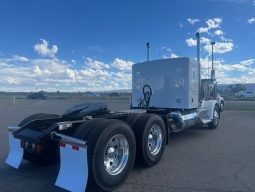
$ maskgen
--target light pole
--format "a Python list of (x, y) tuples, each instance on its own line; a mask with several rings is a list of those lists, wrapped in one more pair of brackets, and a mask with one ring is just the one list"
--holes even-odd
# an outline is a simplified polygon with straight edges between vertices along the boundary
[(147, 61), (149, 61), (149, 55), (150, 43), (148, 42), (146, 43), (147, 51)]
[(211, 75), (211, 79), (215, 79), (215, 75), (214, 64), (214, 54), (213, 47), (215, 44), (216, 43), (212, 41), (211, 43), (212, 49), (212, 64)]

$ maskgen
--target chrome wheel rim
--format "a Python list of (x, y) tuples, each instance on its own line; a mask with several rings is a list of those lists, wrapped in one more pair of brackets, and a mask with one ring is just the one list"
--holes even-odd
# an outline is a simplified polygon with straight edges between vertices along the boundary
[(160, 126), (156, 124), (152, 126), (149, 132), (148, 139), (148, 146), (149, 150), (152, 155), (157, 155), (160, 151), (162, 144), (162, 131)]
[(217, 125), (219, 120), (219, 115), (216, 109), (214, 112), (214, 121), (215, 125)]
[(221, 110), (223, 110), (224, 106), (222, 102), (221, 104), (220, 107), (221, 105)]
[(120, 134), (113, 136), (108, 142), (105, 149), (104, 156), (104, 166), (106, 171), (111, 175), (116, 175), (122, 172), (122, 171), (125, 167), (127, 163), (129, 155), (129, 145), (127, 140), (125, 136), (121, 134)]

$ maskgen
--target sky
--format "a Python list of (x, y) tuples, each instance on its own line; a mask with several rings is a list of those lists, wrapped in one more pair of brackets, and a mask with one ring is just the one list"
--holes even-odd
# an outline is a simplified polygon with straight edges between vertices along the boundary
[(132, 81), (131, 69), (133, 64), (146, 61), (146, 42), (150, 42), (150, 60), (180, 57), (196, 57), (196, 41), (195, 32), (201, 32), (201, 52), (202, 78), (208, 78), (208, 70), (211, 65), (211, 41), (216, 42), (214, 46), (214, 61), (216, 72), (216, 77), (219, 83), (255, 83), (255, 0), (139, 0), (106, 0), (77, 0), (73, 1), (67, 0), (0, 0), (0, 91), (37, 91), (41, 90), (48, 91), (99, 91), (108, 90), (131, 89)]

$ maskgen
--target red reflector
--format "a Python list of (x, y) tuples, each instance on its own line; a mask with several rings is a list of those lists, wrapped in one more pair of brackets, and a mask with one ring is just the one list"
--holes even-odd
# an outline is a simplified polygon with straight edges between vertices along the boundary
[(41, 153), (42, 147), (41, 145), (36, 145), (36, 150), (35, 148), (36, 153)]
[(75, 145), (73, 145), (72, 148), (74, 150), (79, 150), (79, 146)]
[(64, 143), (59, 143), (60, 148), (61, 147), (65, 147), (67, 145)]

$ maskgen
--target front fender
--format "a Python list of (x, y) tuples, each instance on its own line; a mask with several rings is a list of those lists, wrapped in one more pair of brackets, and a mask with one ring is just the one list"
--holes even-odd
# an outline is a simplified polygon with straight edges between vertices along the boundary
[(212, 121), (213, 117), (213, 114), (215, 105), (218, 106), (219, 109), (219, 105), (216, 100), (203, 100), (201, 104), (201, 108), (207, 109), (207, 113), (210, 120), (211, 119)]

